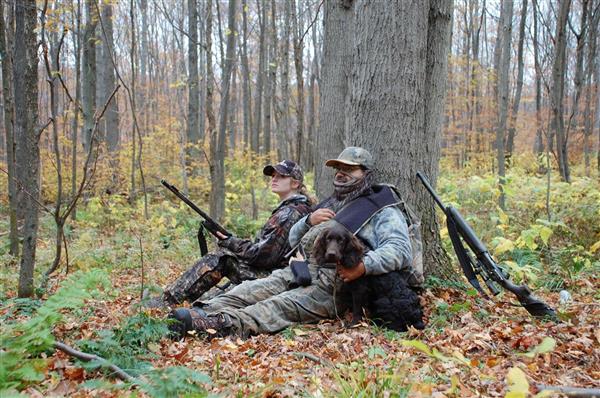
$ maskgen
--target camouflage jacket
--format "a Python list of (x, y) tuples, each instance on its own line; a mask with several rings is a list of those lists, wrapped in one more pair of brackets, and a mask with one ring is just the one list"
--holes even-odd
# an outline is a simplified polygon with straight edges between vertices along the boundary
[[(412, 265), (412, 253), (407, 224), (402, 211), (396, 206), (384, 207), (373, 215), (369, 220), (356, 234), (369, 248), (363, 259), (367, 275), (377, 275), (397, 270), (409, 274), (413, 272)], [(305, 216), (292, 227), (290, 234), (290, 243), (293, 248), (299, 243), (305, 244), (303, 237), (310, 229)], [(321, 225), (313, 227), (315, 230), (322, 229)]]
[(261, 229), (254, 240), (231, 237), (218, 243), (220, 247), (224, 248), (235, 254), (239, 260), (253, 267), (264, 269), (280, 268), (286, 265), (284, 255), (291, 249), (289, 244), (288, 237), (290, 229), (299, 219), (310, 212), (310, 206), (306, 197), (302, 195), (294, 195), (294, 196), (281, 202)]

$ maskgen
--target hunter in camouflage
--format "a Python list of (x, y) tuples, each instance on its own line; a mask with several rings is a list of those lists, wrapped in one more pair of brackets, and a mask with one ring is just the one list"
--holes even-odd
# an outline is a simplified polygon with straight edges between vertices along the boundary
[[(303, 184), (303, 174), (301, 168), (294, 162), (285, 160), (277, 164), (265, 166), (263, 173), (272, 177), (271, 189), (283, 199), (259, 232), (255, 240), (237, 238), (233, 236), (217, 241), (220, 248), (216, 253), (208, 253), (164, 290), (162, 297), (150, 300), (148, 306), (172, 305), (181, 304), (185, 301), (194, 302), (218, 284), (225, 276), (234, 284), (267, 276), (275, 269), (282, 268), (287, 264), (283, 257), (290, 249), (288, 238), (291, 227), (301, 218), (310, 212), (311, 201)], [(214, 296), (218, 293), (212, 290), (210, 295)]]
[(171, 327), (175, 337), (182, 337), (189, 333), (201, 335), (211, 334), (224, 335), (234, 333), (244, 336), (262, 333), (274, 333), (294, 324), (316, 322), (323, 319), (334, 318), (344, 310), (344, 303), (336, 299), (342, 283), (352, 281), (366, 274), (378, 274), (402, 270), (406, 276), (413, 274), (411, 245), (406, 220), (399, 206), (391, 206), (379, 209), (356, 234), (370, 249), (358, 266), (351, 269), (333, 269), (315, 263), (310, 254), (314, 242), (322, 230), (332, 222), (335, 214), (356, 198), (370, 193), (375, 179), (371, 154), (362, 148), (351, 147), (344, 150), (337, 159), (328, 160), (326, 165), (336, 168), (334, 194), (319, 205), (314, 212), (298, 221), (290, 230), (290, 244), (311, 260), (307, 266), (312, 278), (312, 284), (305, 287), (289, 288), (294, 276), (290, 267), (275, 271), (267, 278), (245, 282), (226, 293), (205, 302), (197, 302), (193, 308), (178, 308), (169, 316), (176, 321)]

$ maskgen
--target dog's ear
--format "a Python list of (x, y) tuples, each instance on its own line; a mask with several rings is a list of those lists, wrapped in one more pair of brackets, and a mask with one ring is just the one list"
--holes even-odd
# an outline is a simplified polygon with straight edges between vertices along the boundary
[(311, 255), (314, 260), (316, 264), (321, 265), (325, 263), (326, 239), (326, 232), (328, 231), (323, 231), (317, 238), (314, 242), (312, 251)]
[(362, 259), (364, 251), (364, 246), (356, 236), (350, 235), (348, 240), (344, 251), (343, 262), (344, 267), (348, 268), (352, 268), (358, 265), (358, 264)]

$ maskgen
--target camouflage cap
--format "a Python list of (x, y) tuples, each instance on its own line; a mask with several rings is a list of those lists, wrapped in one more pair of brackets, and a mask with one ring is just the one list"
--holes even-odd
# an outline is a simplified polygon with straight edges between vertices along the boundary
[(339, 167), (339, 165), (361, 166), (367, 169), (372, 169), (374, 166), (373, 158), (369, 151), (365, 149), (358, 147), (346, 147), (340, 154), (336, 159), (330, 159), (326, 161), (325, 165), (331, 167)]
[(300, 166), (294, 162), (290, 160), (284, 160), (274, 165), (269, 165), (265, 166), (263, 170), (263, 174), (267, 176), (272, 176), (276, 172), (283, 176), (288, 176), (293, 178), (301, 182), (303, 181), (303, 172)]

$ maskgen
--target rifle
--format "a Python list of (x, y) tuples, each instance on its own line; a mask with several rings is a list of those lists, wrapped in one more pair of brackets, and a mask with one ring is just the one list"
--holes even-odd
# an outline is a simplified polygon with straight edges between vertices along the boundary
[[(455, 208), (444, 205), (431, 186), (425, 176), (417, 171), (417, 176), (440, 208), (444, 211), (449, 235), (454, 249), (462, 269), (470, 284), (485, 298), (489, 298), (482, 288), (477, 277), (479, 276), (485, 283), (490, 292), (494, 295), (501, 293), (496, 284), (509, 291), (515, 295), (523, 307), (532, 315), (538, 317), (548, 317), (556, 319), (555, 311), (545, 303), (533, 295), (528, 286), (524, 285), (516, 285), (509, 280), (509, 275), (496, 263), (483, 243), (479, 240), (470, 226)], [(469, 253), (463, 244), (463, 240), (471, 251)], [(475, 261), (471, 255), (475, 254)]]
[(217, 235), (217, 231), (229, 238), (232, 234), (214, 220), (175, 187), (163, 179), (161, 179), (161, 184), (168, 189), (197, 213), (204, 219), (198, 231), (198, 240), (202, 257), (208, 252), (206, 241), (202, 232), (202, 227), (218, 239), (222, 239)]

